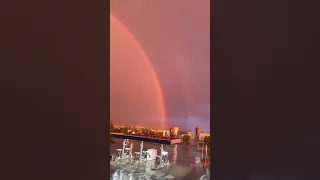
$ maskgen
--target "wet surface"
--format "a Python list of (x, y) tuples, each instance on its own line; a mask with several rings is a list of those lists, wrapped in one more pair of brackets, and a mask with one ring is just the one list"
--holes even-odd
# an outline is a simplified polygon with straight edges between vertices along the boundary
[[(151, 180), (162, 179), (164, 180), (169, 179), (175, 180), (182, 179), (193, 179), (191, 180), (204, 179), (202, 180), (209, 179), (208, 174), (210, 169), (199, 167), (194, 167), (192, 166), (195, 156), (201, 157), (202, 153), (197, 151), (196, 146), (183, 144), (168, 146), (164, 145), (164, 151), (168, 151), (169, 161), (170, 165), (168, 167), (158, 171), (154, 171), (150, 170), (147, 174), (145, 173), (134, 173), (131, 171), (125, 169), (112, 167), (111, 170), (110, 179), (115, 180), (132, 180), (136, 180), (153, 179)], [(110, 153), (115, 154), (117, 149), (121, 149), (123, 140), (121, 139), (114, 139), (115, 143), (110, 146)], [(152, 149), (156, 149), (159, 155), (161, 145), (157, 144), (145, 143), (143, 145), (143, 150)], [(130, 143), (127, 147), (131, 148), (133, 152), (139, 152), (141, 142), (135, 141), (130, 141)], [(207, 155), (203, 151), (203, 157)]]

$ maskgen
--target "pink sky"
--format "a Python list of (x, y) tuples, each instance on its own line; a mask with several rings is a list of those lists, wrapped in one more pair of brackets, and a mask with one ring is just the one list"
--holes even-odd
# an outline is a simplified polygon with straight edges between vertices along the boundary
[[(210, 123), (210, 115), (209, 111), (210, 97), (210, 84), (209, 73), (210, 57), (209, 40), (210, 36), (209, 21), (210, 19), (209, 0), (193, 1), (177, 0), (173, 1), (153, 0), (138, 0), (134, 1), (122, 0), (111, 0), (111, 11), (122, 23), (126, 25), (138, 41), (148, 57), (159, 79), (161, 88), (163, 93), (164, 106), (166, 113), (166, 117), (169, 122), (175, 122), (189, 128), (193, 128), (194, 124), (200, 123), (202, 128), (208, 128)], [(139, 104), (143, 102), (150, 108), (144, 110), (146, 118), (140, 121), (146, 124), (152, 124), (152, 119), (156, 122), (156, 118), (161, 110), (160, 106), (159, 94), (147, 93), (143, 86), (132, 85), (136, 91), (141, 91), (142, 94), (148, 94), (148, 103), (143, 99), (140, 98), (140, 102), (126, 99), (126, 104)], [(141, 63), (141, 71), (134, 76), (146, 76), (143, 81), (147, 81), (149, 77), (149, 82), (145, 82), (145, 86), (152, 86), (156, 90), (156, 85), (152, 78), (152, 74), (144, 64), (143, 58), (138, 55), (139, 50), (132, 48), (130, 50), (122, 44), (117, 51), (121, 52), (126, 55), (128, 60), (123, 59), (120, 61), (128, 61)], [(117, 121), (130, 122), (137, 118), (130, 112), (126, 113), (118, 109), (112, 108), (112, 115), (122, 114)], [(124, 43), (130, 40), (118, 39)], [(130, 67), (139, 67), (137, 63)], [(137, 78), (137, 83), (143, 80), (137, 77)], [(137, 112), (135, 106), (131, 111)], [(131, 87), (127, 86), (128, 93)], [(143, 111), (143, 105), (140, 111)], [(152, 106), (154, 110), (150, 110)]]

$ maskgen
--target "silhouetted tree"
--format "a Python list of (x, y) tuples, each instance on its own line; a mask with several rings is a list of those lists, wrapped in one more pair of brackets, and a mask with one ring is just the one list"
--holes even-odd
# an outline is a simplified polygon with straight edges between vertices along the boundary
[(145, 134), (147, 137), (150, 133), (149, 129), (145, 129)]
[(151, 134), (151, 130), (150, 129), (146, 129), (146, 128), (142, 130), (142, 134), (147, 135), (145, 136), (149, 136)]
[(156, 133), (158, 137), (163, 137), (163, 132), (158, 132)]
[(183, 138), (184, 143), (185, 142), (189, 142), (190, 140), (190, 136), (188, 135), (184, 135)]
[(203, 142), (208, 146), (210, 146), (210, 136), (205, 136)]
[(110, 123), (110, 132), (114, 132), (115, 130), (114, 125), (111, 121)]
[(129, 127), (125, 126), (123, 129), (124, 132), (123, 133), (127, 134), (129, 130)]
[(124, 128), (121, 127), (119, 130), (119, 133), (124, 133)]

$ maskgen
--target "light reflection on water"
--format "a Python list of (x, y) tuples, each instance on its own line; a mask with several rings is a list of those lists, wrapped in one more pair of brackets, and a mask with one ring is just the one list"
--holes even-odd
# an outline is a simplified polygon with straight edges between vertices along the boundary
[[(168, 151), (169, 162), (172, 163), (177, 163), (177, 164), (189, 166), (191, 163), (192, 165), (193, 159), (194, 159), (196, 154), (200, 153), (196, 151), (196, 147), (182, 144), (178, 144), (180, 145), (170, 145), (172, 146), (166, 145), (164, 147), (164, 151)], [(123, 140), (121, 139), (114, 139), (115, 143), (110, 145), (110, 154), (114, 154), (116, 153), (116, 149), (121, 149)], [(133, 156), (134, 152), (140, 152), (140, 141), (132, 141), (132, 139), (127, 147), (130, 147), (131, 152), (130, 152)], [(148, 143), (144, 142), (143, 146), (143, 150), (152, 149), (156, 149), (158, 154), (160, 153), (160, 147), (162, 147), (158, 144), (156, 144)]]
[(110, 180), (142, 180), (149, 179), (148, 177), (144, 177), (146, 176), (142, 174), (133, 174), (132, 172), (124, 170), (125, 169), (116, 169), (118, 170), (113, 170), (112, 173), (112, 177), (111, 175)]
[(172, 153), (173, 151), (172, 158), (172, 163), (176, 163), (177, 157), (177, 144), (175, 144), (173, 148), (173, 149)]
[(132, 155), (133, 149), (133, 145), (134, 143), (130, 141), (130, 155), (131, 159), (132, 157), (133, 153)]
[[(193, 146), (182, 144), (178, 144), (180, 145), (164, 146), (164, 151), (168, 152), (169, 159), (169, 163), (176, 164), (179, 166), (184, 166), (187, 168), (189, 168), (196, 156), (201, 156), (201, 152), (197, 151), (195, 146)], [(110, 179), (115, 180), (121, 180), (119, 179), (125, 180), (129, 179), (138, 180), (150, 179), (151, 180), (159, 179), (155, 177), (148, 177), (144, 174), (134, 174), (130, 171), (122, 169), (111, 169)], [(208, 179), (205, 174), (206, 174), (204, 170), (194, 170), (193, 168), (192, 172), (186, 172), (188, 177), (192, 177), (194, 180), (201, 179)], [(123, 140), (121, 139), (114, 139), (115, 143), (110, 145), (110, 153), (115, 155), (117, 149), (121, 149)], [(136, 141), (131, 140), (127, 147), (130, 147), (131, 155), (135, 152), (140, 152), (140, 143), (142, 142)], [(160, 153), (160, 145), (158, 144), (147, 143), (145, 142), (143, 146), (143, 150), (152, 149), (156, 149), (158, 154)], [(173, 179), (169, 177), (167, 178), (161, 177), (160, 179)]]

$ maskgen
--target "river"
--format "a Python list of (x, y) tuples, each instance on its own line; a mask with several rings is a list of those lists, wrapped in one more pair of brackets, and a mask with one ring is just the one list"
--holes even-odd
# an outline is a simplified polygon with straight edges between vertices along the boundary
[[(191, 144), (192, 145), (182, 144), (178, 144), (174, 145), (164, 145), (164, 151), (168, 152), (169, 161), (171, 165), (169, 166), (168, 175), (170, 172), (175, 173), (174, 177), (170, 178), (176, 180), (181, 179), (185, 179), (187, 180), (191, 178), (193, 180), (202, 179), (206, 179), (206, 174), (209, 169), (200, 167), (195, 167), (191, 166), (195, 158), (195, 156), (200, 157), (206, 157), (206, 153), (197, 151), (196, 146)], [(148, 179), (148, 177), (133, 177), (135, 176), (126, 172), (121, 177), (116, 175), (116, 174), (120, 172), (115, 169), (111, 169), (110, 179), (116, 180), (137, 179)], [(116, 154), (116, 149), (121, 149), (122, 145), (123, 139), (114, 139), (116, 142), (110, 145), (110, 154)], [(140, 147), (141, 141), (131, 141), (127, 147), (131, 148), (133, 152), (140, 152)], [(143, 146), (143, 150), (152, 149), (157, 149), (159, 155), (160, 149), (161, 144), (156, 144), (148, 143), (144, 142)], [(177, 175), (177, 170), (181, 172)], [(156, 178), (149, 178), (150, 179), (158, 179)], [(209, 155), (207, 153), (207, 158)], [(164, 177), (160, 179), (165, 179)]]

